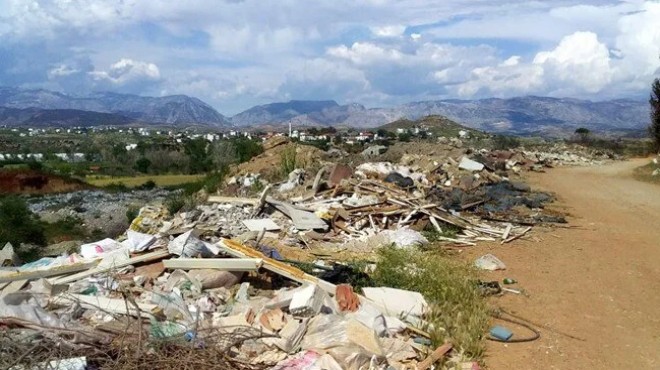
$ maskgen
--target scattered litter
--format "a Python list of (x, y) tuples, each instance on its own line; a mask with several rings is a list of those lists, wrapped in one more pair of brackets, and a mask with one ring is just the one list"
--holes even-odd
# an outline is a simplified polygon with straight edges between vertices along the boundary
[(498, 339), (503, 341), (507, 341), (510, 340), (513, 335), (511, 331), (504, 327), (500, 326), (494, 326), (494, 327), (490, 329), (490, 335)]
[(493, 271), (498, 270), (502, 270), (506, 269), (506, 265), (500, 260), (492, 254), (487, 254), (480, 257), (475, 261), (475, 266), (481, 269), (486, 270)]

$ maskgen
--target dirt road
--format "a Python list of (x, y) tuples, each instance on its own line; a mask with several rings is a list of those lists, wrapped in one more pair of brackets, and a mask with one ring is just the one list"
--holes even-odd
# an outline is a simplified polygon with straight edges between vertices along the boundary
[[(530, 320), (551, 327), (555, 332), (543, 328), (541, 340), (520, 344), (504, 344), (489, 342), (486, 362), (491, 369), (660, 369), (660, 186), (636, 181), (630, 176), (633, 169), (649, 161), (633, 160), (600, 167), (556, 169), (549, 173), (532, 175), (529, 182), (536, 188), (555, 193), (559, 199), (558, 205), (571, 214), (569, 221), (580, 229), (537, 230), (529, 239), (506, 245), (483, 246), (467, 252), (469, 259), (490, 251), (507, 264), (508, 269), (502, 272), (486, 273), (483, 277), (493, 280), (511, 276), (519, 281), (518, 287), (525, 289), (529, 297), (508, 294), (491, 302)], [(503, 323), (523, 335), (522, 329)], [(559, 332), (582, 338), (582, 340), (573, 339)]]

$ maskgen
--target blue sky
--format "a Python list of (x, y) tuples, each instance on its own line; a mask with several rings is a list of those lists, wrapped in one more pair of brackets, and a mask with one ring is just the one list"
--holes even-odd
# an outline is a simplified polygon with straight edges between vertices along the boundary
[(257, 104), (294, 99), (334, 99), (341, 103), (357, 102), (370, 106), (387, 106), (411, 101), (452, 98), (464, 99), (540, 95), (594, 99), (623, 98), (645, 98), (652, 78), (660, 76), (660, 1), (471, 0), (338, 0), (324, 1), (270, 0), (184, 1), (154, 0), (0, 0), (0, 84), (30, 88), (46, 88), (79, 95), (94, 91), (110, 91), (148, 95), (186, 94), (202, 99), (225, 114), (233, 114)]

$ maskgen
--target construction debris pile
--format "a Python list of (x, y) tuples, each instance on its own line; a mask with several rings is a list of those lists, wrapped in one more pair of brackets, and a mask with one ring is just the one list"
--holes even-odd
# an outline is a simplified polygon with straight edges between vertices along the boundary
[(364, 288), (360, 295), (348, 284), (333, 284), (232, 240), (222, 239), (215, 243), (202, 240), (195, 231), (146, 234), (128, 230), (123, 241), (108, 239), (84, 245), (73, 255), (43, 259), (19, 266), (10, 244), (0, 254), (5, 262), (0, 275), (1, 366), (12, 369), (37, 368), (70, 369), (105, 368), (179, 368), (194, 363), (215, 368), (272, 369), (428, 369), (452, 347), (447, 344), (434, 351), (421, 328), (429, 305), (420, 293), (384, 287)]
[[(544, 204), (553, 200), (551, 195), (534, 192), (514, 175), (523, 170), (539, 171), (562, 162), (582, 159), (519, 151), (462, 151), (460, 156), (436, 158), (409, 155), (396, 164), (375, 161), (353, 166), (338, 164), (324, 166), (313, 176), (298, 168), (281, 184), (268, 184), (257, 198), (211, 195), (205, 203), (171, 216), (163, 205), (145, 205), (122, 237), (80, 245), (77, 252), (21, 264), (9, 244), (0, 253), (0, 329), (0, 366), (13, 369), (41, 368), (70, 369), (101, 368), (176, 368), (200, 366), (234, 369), (427, 369), (451, 350), (451, 343), (433, 347), (425, 330), (429, 305), (420, 293), (386, 287), (352, 287), (351, 275), (366, 275), (343, 264), (328, 265), (322, 259), (340, 260), (341, 250), (365, 256), (387, 244), (406, 249), (436, 241), (461, 248), (482, 241), (506, 243), (524, 236), (538, 223), (564, 222), (563, 217), (544, 210)], [(228, 186), (253, 188), (260, 176), (243, 173), (229, 179)], [(459, 357), (449, 359), (454, 369), (478, 369), (478, 364)], [(302, 259), (312, 263), (312, 271), (296, 268)], [(499, 268), (492, 260), (480, 262), (490, 269)], [(307, 258), (292, 258), (296, 251), (305, 251)]]

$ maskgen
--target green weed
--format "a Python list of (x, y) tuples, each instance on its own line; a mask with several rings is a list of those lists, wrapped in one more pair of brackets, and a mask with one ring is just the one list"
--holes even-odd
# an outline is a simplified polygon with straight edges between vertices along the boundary
[(427, 328), (422, 328), (430, 333), (433, 344), (437, 346), (447, 341), (470, 356), (476, 358), (483, 356), (484, 348), (483, 335), (487, 330), (489, 319), (486, 302), (476, 285), (476, 273), (472, 267), (437, 254), (415, 250), (398, 249), (392, 246), (380, 248), (377, 268), (372, 277), (377, 286), (385, 286), (415, 291), (423, 294), (431, 307), (426, 319), (431, 325)]

